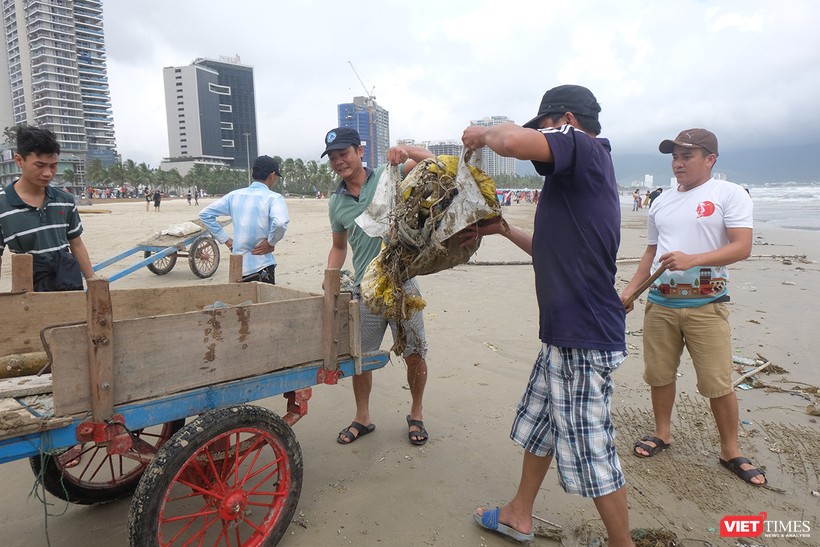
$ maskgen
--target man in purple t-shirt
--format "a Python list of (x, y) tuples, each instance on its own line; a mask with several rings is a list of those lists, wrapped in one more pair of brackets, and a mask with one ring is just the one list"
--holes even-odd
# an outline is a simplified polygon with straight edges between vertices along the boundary
[(514, 419), (511, 438), (525, 449), (521, 482), (514, 498), (504, 507), (493, 509), (477, 508), (474, 518), (483, 527), (520, 541), (532, 541), (532, 516), (534, 501), (554, 456), (564, 491), (592, 498), (606, 527), (610, 546), (633, 546), (629, 527), (625, 481), (614, 445), (614, 430), (610, 417), (610, 400), (613, 389), (611, 374), (625, 359), (625, 311), (615, 288), (616, 257), (620, 239), (620, 204), (608, 140), (600, 138), (599, 103), (587, 88), (566, 84), (546, 91), (536, 117), (522, 127), (510, 123), (490, 127), (472, 126), (465, 129), (462, 141), (471, 151), (486, 146), (503, 156), (532, 161), (538, 173), (546, 177), (537, 208), (532, 237), (495, 219), (464, 234), (466, 243), (481, 235), (502, 234), (533, 257), (540, 322), (539, 333), (542, 346)]

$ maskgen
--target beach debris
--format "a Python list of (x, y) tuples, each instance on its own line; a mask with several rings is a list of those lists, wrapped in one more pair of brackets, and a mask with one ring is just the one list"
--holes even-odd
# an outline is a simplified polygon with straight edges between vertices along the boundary
[(759, 364), (753, 359), (747, 358), (742, 356), (732, 355), (732, 359), (734, 363), (743, 365), (748, 366), (755, 366)]
[(784, 265), (791, 265), (792, 263), (791, 259), (785, 258), (781, 260)]
[(551, 526), (562, 530), (562, 526), (558, 524), (545, 519), (540, 517), (533, 514), (532, 518), (536, 520)]
[[(746, 366), (755, 366), (752, 370), (742, 371), (738, 369), (735, 370), (742, 375), (733, 382), (733, 387), (739, 387), (740, 389), (763, 388), (771, 387), (752, 378), (759, 373), (764, 372), (767, 374), (788, 374), (788, 370), (773, 364), (766, 358), (758, 353), (756, 359), (750, 359), (733, 354), (732, 359), (734, 363)], [(747, 380), (751, 379), (751, 385)]]
[(811, 490), (811, 495), (815, 497), (820, 497), (820, 492), (813, 490), (812, 492)]
[(791, 286), (795, 286), (796, 284), (795, 282), (789, 281), (784, 281), (783, 280), (782, 285)]
[(348, 292), (352, 291), (355, 286), (355, 277), (352, 272), (348, 269), (342, 269), (340, 272), (340, 290), (343, 292)]
[(485, 342), (484, 345), (488, 348), (494, 352), (496, 352), (500, 351), (500, 348), (494, 344), (490, 342)]
[(806, 408), (806, 413), (811, 416), (820, 416), (820, 409), (817, 405), (813, 404), (809, 404)]
[(44, 366), (50, 362), (46, 352), (29, 352), (31, 353), (13, 354), (0, 357), (0, 378), (12, 378), (37, 374)]
[(659, 529), (638, 528), (631, 530), (632, 538), (636, 547), (668, 547), (678, 545), (678, 538), (675, 533), (667, 530)]
[(560, 527), (556, 528), (548, 526), (544, 526), (537, 523), (533, 528), (533, 534), (537, 537), (545, 538), (557, 542), (562, 542), (564, 536), (562, 531)]
[[(388, 169), (379, 181), (379, 187), (395, 188), (394, 203), (378, 203), (371, 212), (369, 208), (355, 221), (371, 236), (381, 235), (384, 239), (380, 253), (368, 266), (361, 284), (363, 302), (370, 310), (400, 323), (392, 350), (398, 354), (402, 353), (406, 340), (401, 321), (424, 308), (425, 302), (420, 296), (404, 293), (404, 283), (415, 276), (432, 274), (467, 262), (479, 247), (481, 237), (467, 245), (454, 235), (476, 222), (499, 216), (501, 212), (493, 180), (479, 169), (468, 164), (469, 154), (462, 157), (442, 155), (419, 162), (403, 181), (399, 181), (398, 172)], [(390, 220), (385, 233), (385, 220)]]

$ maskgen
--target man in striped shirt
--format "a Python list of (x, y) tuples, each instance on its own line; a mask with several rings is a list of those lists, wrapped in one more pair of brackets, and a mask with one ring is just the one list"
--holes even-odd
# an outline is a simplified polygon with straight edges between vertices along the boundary
[[(257, 158), (253, 164), (253, 182), (247, 187), (232, 191), (202, 210), (199, 216), (212, 235), (220, 242), (225, 244), (233, 253), (243, 254), (243, 281), (258, 281), (275, 284), (275, 275), (276, 261), (273, 254), (276, 245), (283, 237), (290, 222), (284, 197), (271, 189), (281, 177), (278, 162), (269, 156), (264, 155)], [(218, 216), (230, 216), (233, 224), (233, 238), (224, 230), (217, 220)]]
[(17, 134), (15, 161), (21, 170), (20, 178), (0, 191), (0, 261), (6, 246), (12, 253), (28, 253), (34, 255), (34, 289), (39, 292), (83, 289), (82, 277), (89, 278), (94, 275), (88, 252), (81, 238), (83, 228), (73, 196), (49, 185), (57, 172), (60, 147), (54, 134), (46, 129), (20, 125)]

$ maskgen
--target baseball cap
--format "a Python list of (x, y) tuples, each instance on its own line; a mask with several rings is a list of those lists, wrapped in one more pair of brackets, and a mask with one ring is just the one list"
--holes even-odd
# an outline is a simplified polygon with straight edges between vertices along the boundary
[(326, 135), (325, 140), (326, 148), (320, 157), (323, 157), (333, 150), (342, 150), (350, 146), (358, 146), (362, 143), (359, 134), (355, 129), (347, 127), (339, 127), (329, 131)]
[(273, 173), (280, 177), (282, 176), (280, 170), (278, 162), (271, 157), (266, 155), (263, 155), (256, 158), (253, 163), (253, 175), (255, 179), (264, 181)]
[(522, 127), (537, 129), (541, 119), (548, 114), (571, 112), (576, 115), (587, 116), (597, 120), (601, 108), (592, 92), (583, 86), (575, 85), (561, 85), (548, 90), (542, 98), (537, 115)]
[(687, 148), (702, 148), (711, 154), (718, 155), (718, 144), (716, 136), (711, 132), (705, 129), (699, 128), (694, 128), (681, 131), (674, 140), (665, 140), (660, 143), (659, 148), (660, 152), (664, 154), (668, 154), (672, 153), (676, 145)]

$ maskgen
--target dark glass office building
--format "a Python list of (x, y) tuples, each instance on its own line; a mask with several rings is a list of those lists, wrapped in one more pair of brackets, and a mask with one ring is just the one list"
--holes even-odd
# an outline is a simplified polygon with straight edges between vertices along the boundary
[[(375, 103), (373, 99), (366, 97), (354, 97), (354, 103), (338, 104), (338, 126), (343, 127), (350, 127), (356, 129), (359, 133), (364, 150), (364, 162), (368, 167), (375, 168), (382, 164), (386, 163), (386, 155), (389, 148), (389, 112)], [(371, 139), (374, 144), (371, 147)]]

